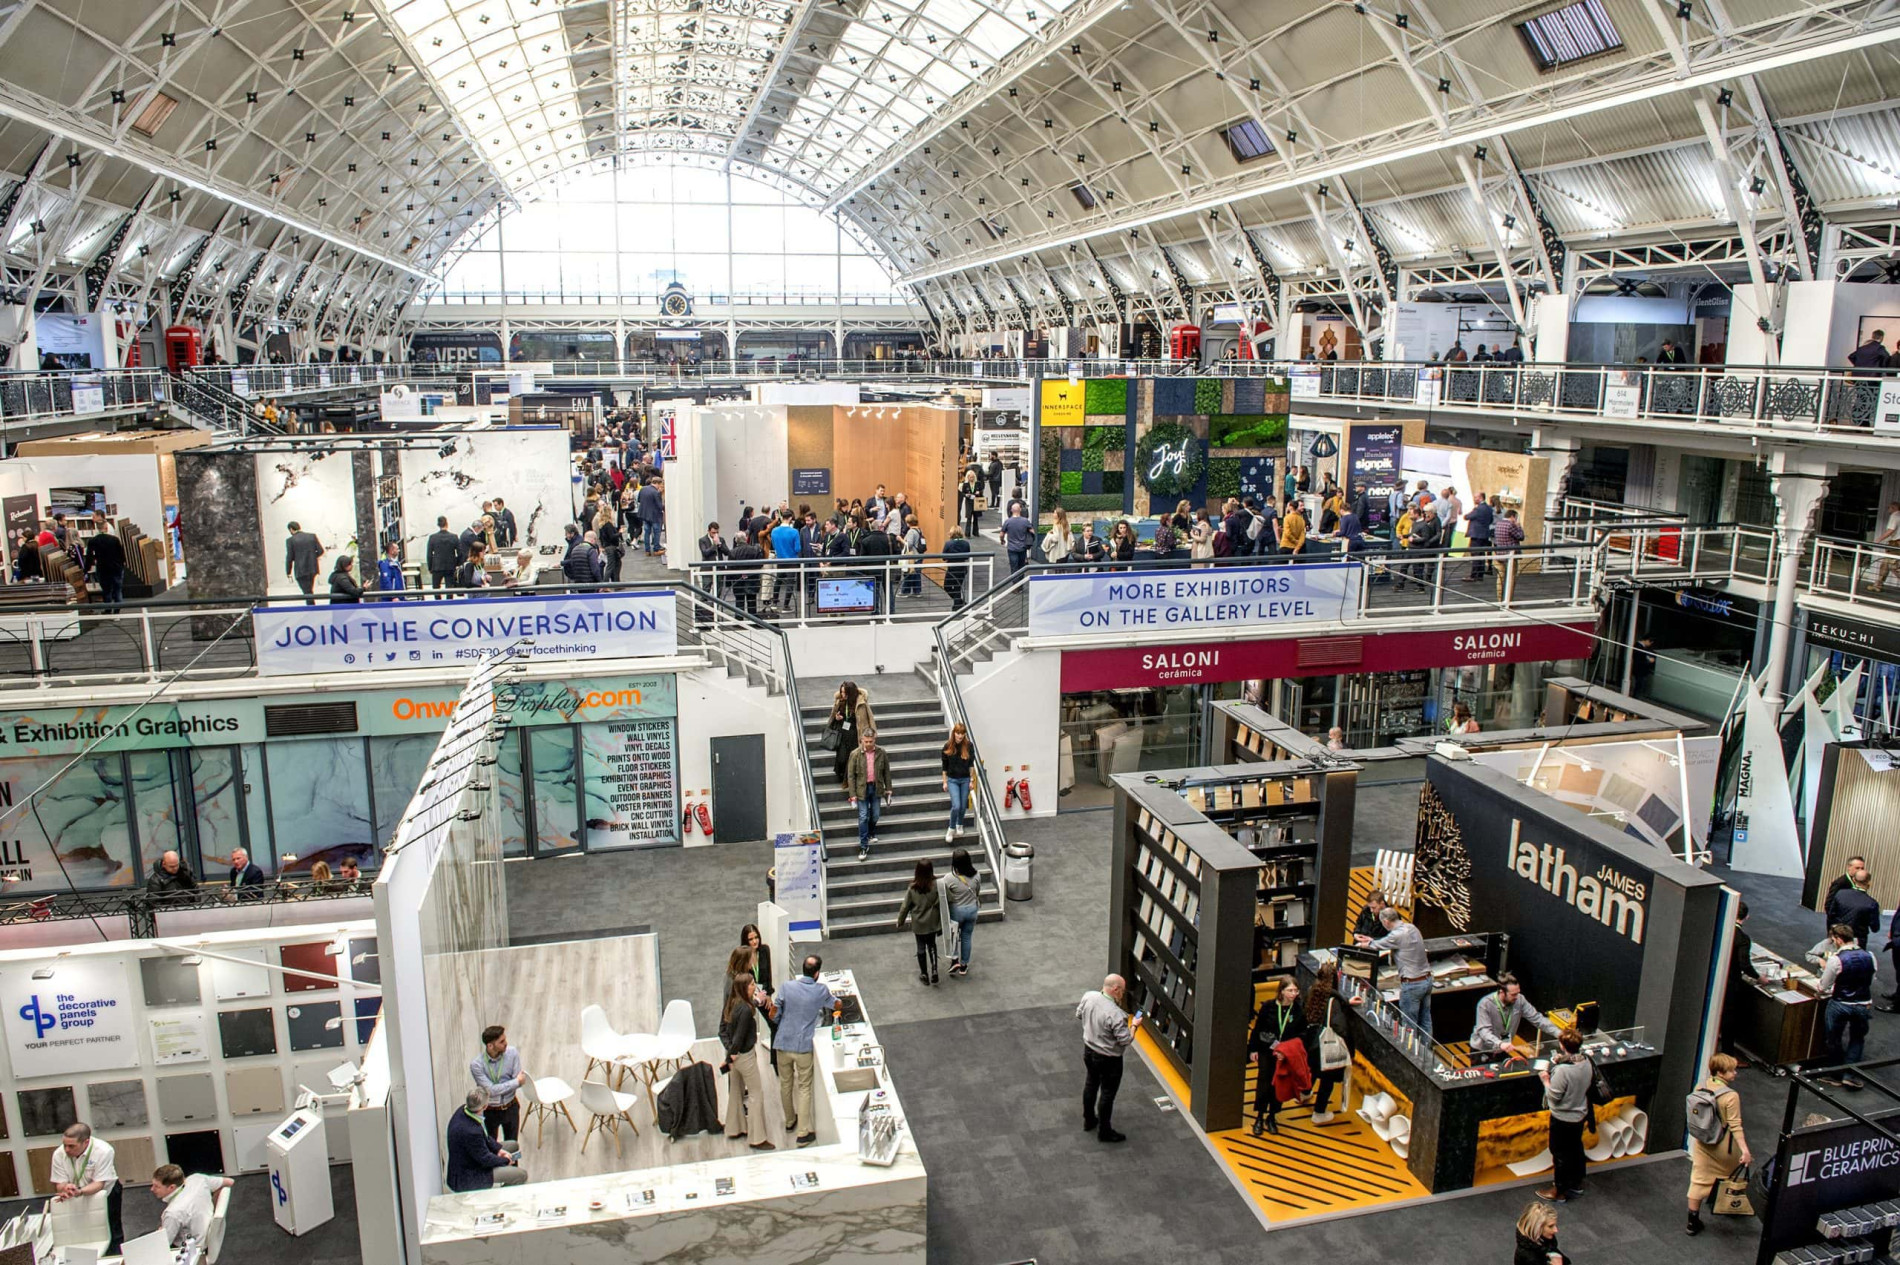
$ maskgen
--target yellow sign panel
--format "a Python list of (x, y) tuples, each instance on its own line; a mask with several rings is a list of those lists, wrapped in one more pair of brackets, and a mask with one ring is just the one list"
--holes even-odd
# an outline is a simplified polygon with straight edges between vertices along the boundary
[(1062, 380), (1044, 380), (1041, 386), (1041, 409), (1040, 422), (1042, 426), (1081, 426), (1084, 422), (1085, 383)]

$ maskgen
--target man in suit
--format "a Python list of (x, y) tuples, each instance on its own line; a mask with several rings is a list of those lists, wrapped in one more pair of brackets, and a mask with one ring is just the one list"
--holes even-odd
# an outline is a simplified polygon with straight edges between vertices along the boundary
[(231, 865), (228, 877), (229, 886), (234, 890), (258, 886), (266, 880), (261, 868), (250, 859), (246, 850), (238, 847), (231, 852)]
[(1004, 468), (999, 455), (993, 452), (988, 463), (986, 471), (988, 481), (990, 488), (990, 501), (994, 504), (1000, 503)]
[(441, 515), (437, 520), (438, 528), (426, 541), (426, 562), (433, 588), (440, 590), (450, 587), (455, 572), (464, 557), (464, 551), (457, 536), (448, 529), (448, 518)]
[(298, 587), (307, 597), (306, 605), (314, 605), (314, 583), (320, 569), (320, 560), (325, 550), (314, 534), (303, 531), (298, 523), (293, 521), (288, 524), (289, 534), (286, 543), (286, 575), (294, 579)]
[(87, 541), (85, 555), (86, 563), (101, 587), (102, 600), (108, 609), (116, 610), (122, 601), (126, 560), (124, 546), (117, 536), (103, 527)]
[(498, 547), (511, 547), (516, 543), (517, 525), (512, 511), (505, 506), (504, 498), (496, 497), (493, 502), (493, 519), (495, 524)]
[(637, 515), (641, 524), (644, 554), (649, 557), (661, 556), (662, 551), (661, 544), (662, 526), (664, 518), (663, 485), (661, 480), (656, 477), (642, 486), (636, 496)]
[(446, 1183), (450, 1191), (457, 1193), (526, 1184), (526, 1171), (519, 1166), (519, 1142), (507, 1144), (495, 1142), (486, 1131), (483, 1115), (490, 1102), (487, 1090), (476, 1088), (467, 1092), (464, 1108), (454, 1114), (446, 1130)]

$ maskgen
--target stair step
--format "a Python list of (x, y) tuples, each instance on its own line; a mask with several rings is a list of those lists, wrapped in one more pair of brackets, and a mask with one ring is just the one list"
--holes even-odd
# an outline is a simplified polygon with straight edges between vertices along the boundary
[[(880, 699), (874, 695), (872, 699), (873, 713), (896, 715), (926, 714), (934, 716), (939, 714), (940, 708), (936, 699)], [(801, 715), (808, 719), (815, 719), (821, 722), (829, 716), (832, 703), (828, 701), (801, 706)]]
[[(901, 884), (884, 893), (832, 900), (827, 911), (827, 923), (834, 928), (842, 921), (880, 921), (891, 930), (896, 930), (894, 923), (896, 908), (902, 899)], [(1000, 908), (1000, 896), (993, 897), (986, 894), (982, 907), (982, 913), (987, 914)]]
[[(932, 713), (913, 716), (892, 716), (886, 712), (877, 715), (876, 732), (883, 738), (893, 734), (905, 736), (940, 735), (947, 732), (948, 726), (944, 724), (940, 713), (933, 709)], [(807, 718), (804, 727), (808, 737), (820, 737), (827, 729), (827, 720), (823, 717), (815, 721)]]
[[(826, 880), (828, 899), (834, 907), (840, 902), (870, 895), (889, 897), (893, 905), (901, 900), (903, 890), (912, 877), (915, 865), (901, 870), (870, 871), (871, 862), (866, 862), (862, 868), (845, 861), (830, 867)], [(986, 894), (995, 885), (979, 867), (979, 874)]]

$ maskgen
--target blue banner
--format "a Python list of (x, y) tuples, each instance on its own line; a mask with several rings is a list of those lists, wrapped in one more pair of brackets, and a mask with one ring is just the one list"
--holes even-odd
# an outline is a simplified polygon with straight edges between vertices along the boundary
[(1028, 632), (1032, 637), (1156, 630), (1264, 629), (1314, 622), (1343, 622), (1357, 619), (1362, 567), (1356, 563), (1298, 565), (1288, 563), (1262, 566), (1195, 569), (1160, 568), (1114, 571), (1041, 572), (1028, 580)]
[(257, 607), (252, 611), (258, 668), (261, 676), (451, 666), (485, 658), (526, 639), (533, 658), (622, 658), (668, 656), (676, 653), (675, 597), (669, 590), (483, 597), (334, 605)]

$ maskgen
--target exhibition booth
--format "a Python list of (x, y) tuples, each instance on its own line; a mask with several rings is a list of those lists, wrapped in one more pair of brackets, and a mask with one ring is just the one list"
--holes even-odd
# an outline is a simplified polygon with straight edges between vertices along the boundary
[(425, 564), (425, 543), (443, 516), (458, 534), (480, 516), (484, 503), (500, 497), (515, 517), (516, 537), (506, 555), (527, 548), (541, 559), (558, 560), (565, 546), (563, 530), (574, 514), (566, 430), (551, 426), (436, 429), (365, 440), (329, 436), (221, 443), (177, 453), (177, 475), (185, 539), (216, 543), (195, 555), (191, 591), (197, 600), (298, 594), (283, 557), (290, 522), (315, 535), (324, 551), (317, 582), (322, 587), (337, 555), (356, 556), (358, 582), (373, 575), (384, 544), (399, 543), (408, 587), (414, 587)]
[[(518, 946), (509, 937), (499, 790), (486, 771), (522, 706), (520, 665), (507, 655), (479, 667), (459, 696), (375, 887), (377, 932), (388, 957), (392, 991), (383, 1015), (391, 1062), (390, 1091), (402, 1258), (412, 1265), (482, 1265), (562, 1259), (599, 1263), (672, 1260), (711, 1241), (740, 1256), (788, 1251), (805, 1261), (924, 1260), (926, 1181), (863, 1000), (849, 972), (820, 977), (840, 1000), (835, 1021), (815, 1041), (814, 1142), (793, 1148), (771, 1092), (763, 1092), (754, 1123), (788, 1144), (773, 1152), (755, 1151), (702, 1118), (665, 1136), (656, 1103), (674, 1078), (706, 1074), (722, 1056), (714, 1018), (677, 999), (661, 1007), (660, 945), (650, 933)], [(485, 1025), (504, 1024), (530, 1075), (522, 1140), (526, 1184), (456, 1194), (444, 1190), (441, 1142), (470, 1085), (468, 1060)], [(787, 911), (766, 902), (758, 920), (776, 962), (793, 962)], [(764, 1041), (752, 1054), (767, 1086)], [(719, 1083), (718, 1116), (735, 1108)]]
[(14, 562), (22, 530), (36, 533), (60, 514), (89, 537), (99, 524), (134, 543), (128, 549), (128, 597), (148, 596), (185, 577), (183, 542), (177, 529), (180, 510), (177, 455), (213, 443), (213, 437), (198, 430), (134, 431), (83, 434), (28, 441), (14, 446), (8, 459), (0, 462), (0, 515), (4, 516), (6, 561)]
[[(1373, 873), (1351, 869), (1354, 788), (1363, 767), (1350, 756), (1273, 748), (1271, 722), (1252, 729), (1249, 762), (1116, 777), (1109, 968), (1130, 980), (1129, 1004), (1150, 1015), (1137, 1044), (1270, 1223), (1320, 1219), (1478, 1186), (1529, 1181), (1551, 1169), (1540, 1069), (1548, 1065), (1555, 1042), (1518, 1040), (1501, 1061), (1474, 1059), (1466, 1041), (1477, 1005), (1510, 970), (1542, 1014), (1578, 1030), (1612, 1090), (1588, 1129), (1586, 1154), (1595, 1165), (1677, 1150), (1685, 1095), (1714, 1047), (1716, 1009), (1735, 896), (1716, 879), (1616, 823), (1477, 759), (1425, 754), (1415, 840), (1391, 840)], [(1323, 966), (1339, 972), (1330, 1024), (1351, 1050), (1336, 1116), (1320, 1120), (1294, 1102), (1279, 1110), (1279, 1134), (1250, 1134), (1258, 1078), (1246, 1055), (1253, 1012), (1289, 978), (1308, 989)], [(1417, 921), (1431, 965), (1430, 1029), (1421, 1028), (1397, 1007), (1399, 973), (1386, 957), (1354, 947), (1347, 933), (1375, 882)]]

